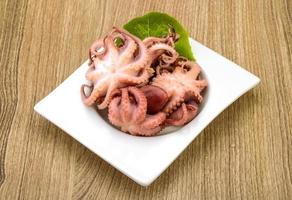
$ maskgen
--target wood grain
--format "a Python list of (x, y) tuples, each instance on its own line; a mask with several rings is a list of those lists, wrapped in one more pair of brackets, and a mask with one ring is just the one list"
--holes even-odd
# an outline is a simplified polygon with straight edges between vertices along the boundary
[[(0, 199), (288, 199), (292, 199), (292, 91), (292, 3), (288, 0), (264, 0), (214, 1), (210, 0), (180, 1), (165, 0), (161, 1), (118, 1), (38, 0), (1, 0), (0, 5), (0, 70)], [(167, 12), (183, 23), (192, 37), (259, 76), (262, 80), (259, 86), (246, 94), (233, 104), (209, 125), (202, 133), (164, 173), (150, 186), (146, 188), (139, 186), (49, 122), (33, 112), (34, 104), (62, 82), (68, 76), (87, 58), (87, 49), (95, 38), (104, 35), (114, 25), (120, 26), (132, 18), (152, 10)]]

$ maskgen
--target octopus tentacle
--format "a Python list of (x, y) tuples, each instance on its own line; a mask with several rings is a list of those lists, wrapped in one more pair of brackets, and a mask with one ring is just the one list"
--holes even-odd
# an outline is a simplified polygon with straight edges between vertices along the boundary
[(180, 96), (176, 96), (172, 97), (172, 98), (166, 105), (163, 110), (163, 112), (164, 112), (168, 115), (173, 112), (173, 110), (177, 109), (177, 107), (179, 107), (184, 101), (184, 96), (182, 95)]
[[(118, 71), (123, 73), (125, 74), (134, 73), (142, 69), (145, 69), (145, 66), (149, 65), (148, 64), (148, 60), (150, 59), (146, 58), (144, 59), (139, 62), (134, 62), (134, 61), (132, 62), (120, 69)], [(148, 52), (146, 56), (145, 54), (145, 58), (147, 56), (148, 58)], [(137, 64), (138, 63), (140, 64)]]
[(174, 68), (173, 70), (173, 67), (169, 66), (162, 66), (158, 65), (156, 68), (156, 70), (155, 70), (157, 75), (162, 75), (164, 73), (173, 72)]
[(198, 105), (194, 102), (193, 101), (189, 103), (184, 103), (166, 119), (165, 122), (168, 125), (181, 126), (187, 123), (193, 119), (196, 115), (198, 111)]
[(105, 54), (105, 56), (108, 55), (112, 58), (114, 58), (118, 57), (118, 49), (115, 44), (114, 42), (114, 38), (110, 35), (108, 35), (105, 39), (105, 46), (106, 50), (109, 49), (111, 50), (109, 52), (108, 50)]
[(158, 64), (155, 68), (157, 69), (155, 70), (157, 75), (162, 75), (163, 73), (172, 72), (173, 72), (175, 68), (172, 64), (173, 64), (173, 61), (177, 58), (174, 56), (169, 56), (164, 53), (165, 54), (163, 54), (158, 58), (159, 60)]
[(104, 40), (106, 39), (98, 39), (97, 41), (92, 44), (89, 50), (89, 56), (90, 62), (89, 64), (93, 63), (95, 57), (99, 56), (105, 53), (106, 51), (105, 45), (104, 44)]
[(145, 65), (126, 65), (126, 66), (120, 69), (118, 69), (118, 72), (124, 74), (135, 76), (139, 73), (138, 72), (142, 70), (143, 69), (145, 69)]
[(189, 95), (190, 93), (192, 97), (199, 103), (201, 103), (203, 100), (203, 98), (200, 93), (200, 90), (192, 90), (188, 92)]
[(168, 55), (165, 53), (161, 55), (161, 60), (159, 61), (163, 62), (163, 64), (164, 66), (168, 66), (174, 62), (177, 58), (178, 54), (174, 54)]
[(180, 108), (179, 108), (170, 115), (168, 119), (167, 118), (165, 122), (168, 126), (169, 125), (179, 126), (183, 124), (187, 121), (187, 108), (185, 104), (186, 103), (183, 103)]
[(91, 76), (93, 75), (95, 71), (93, 67), (89, 67), (87, 71), (86, 72), (85, 76), (87, 80), (92, 81), (94, 77), (95, 76)]
[(166, 114), (162, 112), (160, 112), (154, 115), (148, 115), (145, 120), (141, 125), (144, 129), (151, 129), (161, 125), (165, 120), (166, 118)]
[(111, 123), (116, 126), (122, 126), (123, 123), (121, 117), (120, 109), (121, 97), (117, 97), (115, 98), (110, 102), (108, 112), (108, 118)]
[(174, 62), (178, 56), (178, 54), (173, 47), (170, 46), (166, 44), (160, 43), (156, 43), (158, 44), (155, 44), (149, 48), (149, 52), (151, 56), (152, 61), (153, 60), (157, 58), (159, 56), (166, 51), (170, 53), (172, 58)]
[(111, 83), (108, 88), (105, 97), (101, 103), (97, 105), (99, 109), (105, 109), (108, 105), (110, 101), (113, 96), (112, 97), (112, 93), (117, 87), (116, 88), (116, 83)]
[(131, 60), (132, 62), (134, 56), (133, 56), (135, 51), (136, 51), (137, 46), (135, 42), (131, 41), (128, 42), (132, 44), (129, 44), (129, 47), (127, 47), (127, 50), (123, 50), (122, 54), (121, 52), (120, 54), (119, 63), (117, 64), (121, 65), (125, 65), (131, 63)]
[(157, 43), (163, 43), (168, 45), (174, 47), (174, 43), (179, 39), (179, 36), (175, 31), (173, 27), (169, 27), (169, 32), (167, 36), (167, 37), (162, 38), (156, 37), (148, 37), (143, 40), (143, 42), (147, 48), (148, 48)]
[[(99, 96), (100, 94), (99, 89), (95, 87), (84, 84), (81, 87), (81, 96), (84, 103), (85, 104), (89, 106), (93, 104), (94, 104), (94, 103)], [(86, 87), (92, 89), (91, 94), (88, 96), (86, 95), (84, 90)]]
[(125, 35), (121, 33), (124, 37), (124, 45), (120, 48), (119, 59), (118, 65), (123, 65), (128, 64), (133, 60), (135, 51), (136, 51), (137, 47), (137, 45), (134, 40), (126, 35)]
[(198, 105), (195, 101), (191, 101), (186, 104), (186, 105), (188, 112), (188, 117), (187, 122), (191, 121), (197, 114), (199, 109), (198, 106)]
[(138, 89), (134, 87), (129, 87), (128, 89), (129, 91), (134, 97), (137, 104), (136, 107), (134, 114), (133, 112), (132, 121), (133, 121), (138, 123), (144, 120), (146, 115), (147, 104), (147, 100), (143, 92)]
[(141, 71), (142, 73), (145, 69), (149, 74), (149, 77), (146, 78), (149, 78), (154, 72), (154, 70), (148, 66), (146, 65), (129, 65), (123, 68), (118, 70), (119, 73), (123, 73), (124, 76), (124, 74), (128, 75), (140, 77), (141, 75)]
[(199, 89), (199, 91), (201, 91), (205, 88), (206, 88), (208, 84), (206, 80), (196, 80), (194, 81), (195, 83), (195, 87), (198, 87)]
[(186, 75), (188, 77), (192, 79), (196, 79), (194, 78), (198, 77), (199, 74), (201, 70), (199, 65), (197, 63), (195, 64), (190, 64), (188, 63), (192, 63), (194, 62), (187, 61), (187, 65), (188, 64), (190, 65), (190, 69)]
[(157, 43), (165, 43), (167, 42), (167, 38), (150, 37), (149, 37), (145, 38), (143, 41), (144, 45), (148, 48), (154, 44)]
[(90, 67), (86, 74), (86, 79), (90, 81), (94, 82), (101, 78), (103, 74), (99, 71), (95, 70), (91, 68)]
[(146, 47), (140, 39), (133, 35), (129, 33), (125, 30), (115, 27), (113, 27), (113, 29), (125, 36), (126, 36), (134, 40), (138, 47), (139, 51), (138, 50), (138, 55), (136, 56), (134, 61), (129, 65), (134, 65), (138, 63), (141, 63), (146, 64), (148, 60), (148, 55)]
[[(128, 33), (127, 31), (114, 27), (116, 31), (117, 31), (123, 35), (127, 41), (131, 41), (128, 43), (131, 43), (130, 48), (120, 56), (122, 60), (127, 60), (126, 58), (130, 58), (126, 56), (132, 54), (131, 59), (132, 57), (131, 62), (125, 63), (123, 64), (128, 64), (119, 70), (124, 73), (128, 73), (132, 71), (138, 71), (143, 68), (148, 64), (149, 60), (148, 51), (142, 41), (136, 37)], [(138, 54), (134, 57), (135, 52), (137, 49)], [(124, 55), (125, 58), (123, 58)]]
[(135, 126), (134, 131), (136, 131), (136, 134), (134, 135), (147, 136), (153, 136), (158, 134), (162, 129), (162, 128), (163, 127), (159, 126), (151, 129), (143, 129), (143, 131), (141, 131), (141, 127), (136, 127)]
[(123, 113), (121, 117), (124, 123), (125, 122), (129, 122), (131, 119), (132, 111), (133, 109), (131, 108), (129, 96), (128, 91), (126, 88), (122, 88), (121, 91), (122, 91), (122, 95), (121, 99), (122, 97), (121, 106), (121, 112)]
[(127, 83), (138, 84), (136, 85), (146, 82), (148, 82), (148, 80), (152, 71), (147, 69), (143, 69), (142, 74), (141, 72), (140, 76), (130, 76), (126, 74), (122, 74), (119, 76), (119, 80), (123, 83)]

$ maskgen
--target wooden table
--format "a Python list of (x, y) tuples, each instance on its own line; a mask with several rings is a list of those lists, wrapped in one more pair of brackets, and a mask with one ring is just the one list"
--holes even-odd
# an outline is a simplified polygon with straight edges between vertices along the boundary
[[(291, 134), (292, 122), (292, 23), (291, 19), (292, 9), (291, 1), (280, 0), (236, 1), (227, 0), (223, 1), (204, 0), (190, 1), (154, 1), (120, 1), (34, 0), (1, 0), (0, 5), (0, 71), (0, 195), (1, 199), (155, 199), (292, 199), (292, 138)], [(105, 35), (113, 25), (120, 26), (132, 18), (151, 10), (164, 11), (174, 16), (184, 24), (192, 37), (242, 66), (262, 78), (260, 85), (242, 97), (216, 118), (164, 173), (149, 188), (141, 187), (81, 145), (58, 128), (33, 111), (33, 105), (57, 86), (77, 68), (87, 57), (88, 48), (95, 38)]]

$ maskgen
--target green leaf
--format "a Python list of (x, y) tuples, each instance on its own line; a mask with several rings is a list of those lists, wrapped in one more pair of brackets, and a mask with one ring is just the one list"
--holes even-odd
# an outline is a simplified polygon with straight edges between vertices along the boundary
[(143, 40), (145, 38), (150, 36), (159, 37), (165, 37), (168, 33), (169, 25), (175, 29), (175, 32), (179, 34), (179, 40), (175, 44), (175, 49), (180, 55), (185, 57), (191, 60), (195, 60), (192, 52), (187, 31), (184, 28), (176, 19), (164, 13), (155, 12), (151, 12), (143, 16), (139, 17), (133, 19), (123, 26), (124, 29)]
[(120, 47), (121, 46), (123, 45), (123, 40), (122, 39), (118, 37), (118, 39), (117, 37), (115, 41), (114, 41), (116, 46)]

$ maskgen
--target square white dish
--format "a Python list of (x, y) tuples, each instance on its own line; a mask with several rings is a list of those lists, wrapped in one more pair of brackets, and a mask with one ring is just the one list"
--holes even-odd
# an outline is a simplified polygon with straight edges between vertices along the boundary
[(191, 47), (209, 85), (206, 93), (203, 107), (197, 117), (184, 127), (172, 133), (153, 137), (137, 137), (126, 134), (114, 128), (106, 122), (93, 108), (85, 106), (82, 101), (80, 95), (80, 88), (81, 84), (85, 83), (85, 73), (88, 69), (87, 62), (82, 65), (50, 94), (35, 105), (34, 110), (56, 125), (117, 169), (141, 185), (146, 186), (150, 185), (177, 157), (211, 121), (223, 111), (227, 107), (242, 95), (254, 87), (260, 82), (259, 78), (227, 59), (196, 41), (190, 38)]

